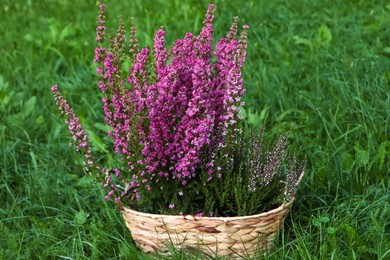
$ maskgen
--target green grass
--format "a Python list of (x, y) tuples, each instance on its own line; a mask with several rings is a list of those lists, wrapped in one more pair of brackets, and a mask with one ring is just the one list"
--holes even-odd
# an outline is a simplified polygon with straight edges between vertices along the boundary
[[(386, 259), (390, 257), (389, 183), (390, 155), (389, 125), (390, 103), (390, 6), (387, 1), (308, 1), (276, 1), (217, 1), (215, 32), (216, 36), (223, 36), (228, 29), (232, 16), (238, 15), (242, 22), (250, 25), (248, 58), (244, 72), (246, 81), (247, 122), (257, 125), (265, 125), (270, 141), (285, 130), (291, 130), (290, 141), (293, 149), (308, 160), (307, 169), (293, 208), (269, 258), (276, 259)], [(150, 259), (136, 249), (117, 209), (112, 204), (105, 202), (98, 190), (83, 174), (82, 168), (69, 143), (70, 139), (65, 126), (59, 119), (50, 90), (50, 86), (58, 82), (88, 129), (96, 131), (95, 122), (101, 119), (93, 61), (95, 21), (98, 9), (95, 1), (20, 1), (4, 0), (0, 8), (0, 209), (0, 259), (30, 259), (47, 258), (80, 259)], [(150, 45), (154, 33), (162, 24), (168, 31), (168, 41), (181, 37), (188, 31), (199, 31), (207, 1), (110, 1), (108, 8), (110, 21), (115, 24), (117, 14), (127, 18), (134, 15), (143, 43)], [(187, 259), (191, 257), (179, 250), (172, 250), (176, 259)]]

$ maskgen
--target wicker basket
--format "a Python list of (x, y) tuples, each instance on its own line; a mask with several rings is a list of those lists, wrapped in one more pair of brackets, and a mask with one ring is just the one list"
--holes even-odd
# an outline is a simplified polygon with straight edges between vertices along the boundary
[(278, 231), (282, 228), (284, 220), (292, 206), (293, 200), (288, 203), (284, 203), (279, 207), (270, 211), (257, 215), (238, 217), (195, 217), (191, 215), (181, 216), (150, 214), (139, 212), (125, 207), (122, 212), (125, 221), (137, 246), (147, 253), (164, 253), (168, 252), (167, 244), (172, 243), (176, 248), (198, 249), (207, 254), (213, 256), (224, 256), (239, 259), (245, 257), (252, 256), (256, 250), (267, 250), (271, 248), (274, 239)]

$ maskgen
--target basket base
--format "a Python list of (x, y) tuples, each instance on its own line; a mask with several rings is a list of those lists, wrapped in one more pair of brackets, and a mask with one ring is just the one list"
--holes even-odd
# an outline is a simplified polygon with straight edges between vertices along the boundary
[(136, 245), (143, 251), (147, 253), (160, 253), (167, 254), (171, 246), (192, 252), (199, 251), (209, 256), (222, 256), (240, 259), (247, 257), (252, 257), (257, 252), (265, 252), (270, 250), (276, 235), (283, 226), (284, 220), (288, 213), (294, 201), (290, 201), (273, 210), (257, 215), (238, 217), (196, 217), (191, 215), (181, 216), (151, 214), (139, 212), (125, 207), (122, 211), (122, 215)]

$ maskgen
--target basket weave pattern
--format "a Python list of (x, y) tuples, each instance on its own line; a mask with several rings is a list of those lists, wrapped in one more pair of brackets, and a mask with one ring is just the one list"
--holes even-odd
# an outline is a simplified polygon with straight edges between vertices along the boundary
[(279, 207), (275, 209), (261, 214), (241, 217), (196, 217), (191, 215), (181, 216), (151, 214), (139, 212), (125, 207), (122, 212), (126, 225), (132, 234), (132, 237), (138, 247), (141, 248), (144, 252), (151, 253), (159, 252), (163, 253), (168, 252), (167, 244), (171, 243), (178, 248), (198, 248), (207, 254), (237, 258), (240, 258), (253, 255), (256, 250), (271, 249), (273, 241), (278, 231), (282, 228), (284, 220), (288, 213), (292, 205), (293, 201), (288, 203), (284, 203)]

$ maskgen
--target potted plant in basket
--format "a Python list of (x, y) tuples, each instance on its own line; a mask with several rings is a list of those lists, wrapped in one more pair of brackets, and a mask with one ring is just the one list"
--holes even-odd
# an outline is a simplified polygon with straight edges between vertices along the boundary
[[(113, 200), (119, 207), (137, 245), (146, 252), (166, 252), (169, 241), (178, 247), (197, 247), (201, 250), (222, 256), (240, 257), (253, 254), (256, 248), (262, 249), (269, 248), (276, 233), (281, 227), (294, 199), (296, 187), (302, 177), (305, 164), (286, 152), (287, 134), (282, 135), (269, 150), (263, 150), (264, 130), (246, 128), (238, 109), (245, 104), (241, 98), (245, 91), (241, 72), (246, 56), (248, 26), (244, 25), (241, 33), (238, 37), (238, 17), (233, 18), (233, 23), (226, 37), (220, 38), (214, 49), (212, 45), (214, 6), (210, 4), (200, 34), (187, 33), (183, 39), (178, 39), (169, 50), (166, 46), (164, 29), (159, 29), (155, 35), (153, 50), (139, 47), (133, 20), (127, 46), (124, 22), (120, 19), (116, 34), (111, 36), (106, 47), (105, 5), (101, 3), (97, 29), (98, 46), (95, 50), (95, 61), (98, 65), (97, 73), (102, 77), (98, 84), (102, 95), (104, 117), (112, 143), (112, 150), (117, 160), (108, 162), (104, 160), (104, 156), (93, 154), (88, 137), (78, 118), (55, 84), (52, 89), (57, 104), (71, 133), (77, 151), (83, 154), (85, 170), (101, 184), (107, 200)], [(103, 167), (107, 164), (116, 166), (111, 168)]]

